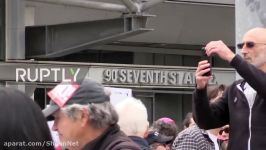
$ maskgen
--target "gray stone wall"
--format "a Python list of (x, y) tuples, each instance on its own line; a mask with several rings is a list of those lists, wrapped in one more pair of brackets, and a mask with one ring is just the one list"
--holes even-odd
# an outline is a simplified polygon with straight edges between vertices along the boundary
[[(236, 24), (236, 43), (238, 43), (242, 41), (242, 38), (245, 32), (246, 32), (250, 29), (256, 27), (266, 27), (266, 1), (264, 0), (235, 0), (236, 21), (235, 26)], [(240, 50), (236, 49), (236, 53), (240, 54)], [(236, 75), (236, 79), (238, 79), (241, 77), (238, 75)]]

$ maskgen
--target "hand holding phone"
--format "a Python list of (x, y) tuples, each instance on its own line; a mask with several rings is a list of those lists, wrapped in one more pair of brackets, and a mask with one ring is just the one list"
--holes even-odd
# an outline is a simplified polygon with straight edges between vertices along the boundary
[[(209, 64), (210, 62), (210, 69), (211, 69), (212, 63), (212, 57), (211, 56), (207, 56), (205, 49), (205, 47), (202, 47), (201, 52), (202, 50), (202, 56), (201, 60), (207, 60), (208, 62)], [(202, 75), (205, 76), (211, 76), (211, 70), (210, 71)], [(206, 67), (205, 69), (207, 69)]]

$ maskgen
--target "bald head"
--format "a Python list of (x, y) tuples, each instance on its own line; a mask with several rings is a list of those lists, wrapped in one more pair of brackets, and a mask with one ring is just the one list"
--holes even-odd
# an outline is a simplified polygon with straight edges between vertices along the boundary
[(250, 46), (245, 45), (241, 50), (241, 52), (245, 60), (259, 68), (265, 72), (266, 72), (266, 32), (266, 28), (259, 27), (249, 30), (243, 37), (242, 43), (252, 42), (253, 44)]
[(253, 41), (259, 43), (266, 43), (266, 28), (258, 27), (251, 29), (247, 32), (245, 34), (243, 38), (243, 41)]

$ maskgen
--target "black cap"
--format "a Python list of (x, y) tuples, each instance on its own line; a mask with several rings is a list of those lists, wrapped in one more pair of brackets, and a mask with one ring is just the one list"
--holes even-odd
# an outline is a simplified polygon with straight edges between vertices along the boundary
[[(88, 79), (86, 79), (79, 81), (75, 82), (75, 84), (78, 84), (78, 87), (71, 97), (64, 105), (78, 104), (85, 105), (91, 103), (100, 103), (108, 101), (110, 101), (110, 97), (105, 93), (104, 88), (101, 84), (92, 80)], [(59, 110), (60, 106), (57, 104), (52, 100), (51, 99), (49, 106), (43, 110), (43, 113), (45, 117), (48, 117), (58, 110)], [(71, 84), (69, 83), (64, 83), (67, 84)]]
[(160, 132), (155, 132), (153, 131), (149, 133), (146, 139), (149, 144), (150, 145), (154, 143), (168, 144), (169, 143), (173, 140), (174, 136), (168, 136), (158, 133)]

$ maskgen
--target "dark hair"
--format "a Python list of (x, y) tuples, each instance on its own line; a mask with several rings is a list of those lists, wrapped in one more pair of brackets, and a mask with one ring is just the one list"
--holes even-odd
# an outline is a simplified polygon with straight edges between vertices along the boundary
[(171, 145), (162, 144), (160, 143), (154, 143), (150, 145), (150, 149), (148, 150), (156, 150), (159, 146), (163, 146), (164, 148), (169, 147), (171, 147)]
[(11, 150), (41, 150), (39, 149), (46, 150), (52, 150), (54, 149), (50, 132), (45, 118), (40, 108), (35, 102), (23, 93), (17, 90), (8, 88), (0, 88), (0, 123), (1, 121), (0, 130), (0, 149)]
[(189, 127), (191, 123), (191, 119), (193, 118), (192, 112), (188, 112), (186, 115), (184, 120), (183, 121), (183, 127), (188, 128)]
[(208, 88), (207, 92), (207, 96), (210, 101), (211, 101), (218, 96), (219, 92), (221, 92), (225, 91), (226, 87), (226, 86), (222, 84), (220, 85), (210, 86), (212, 87)]

